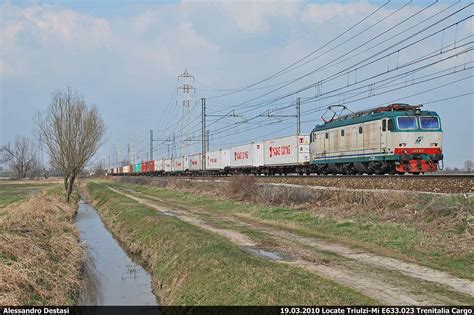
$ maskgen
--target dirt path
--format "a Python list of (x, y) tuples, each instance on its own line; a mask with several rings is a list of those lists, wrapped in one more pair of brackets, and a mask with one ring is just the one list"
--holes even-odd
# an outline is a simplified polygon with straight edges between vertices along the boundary
[[(124, 189), (129, 193), (108, 186), (111, 190), (155, 209), (165, 214), (175, 216), (181, 220), (222, 236), (239, 246), (253, 248), (271, 252), (272, 248), (266, 248), (264, 244), (259, 244), (243, 233), (236, 231), (240, 227), (249, 228), (272, 237), (276, 240), (281, 240), (277, 247), (280, 252), (291, 259), (280, 259), (279, 262), (298, 266), (354, 289), (383, 303), (390, 304), (414, 304), (421, 305), (450, 304), (454, 302), (452, 297), (428, 290), (426, 288), (443, 286), (462, 294), (474, 296), (474, 282), (452, 276), (444, 272), (391, 258), (377, 255), (361, 250), (356, 250), (340, 244), (332, 243), (310, 237), (306, 237), (272, 226), (254, 223), (240, 217), (216, 215), (202, 209), (181, 206), (170, 209), (169, 203), (156, 197), (132, 190)], [(220, 228), (204, 222), (199, 216), (212, 214), (215, 222), (232, 222), (235, 228)], [(318, 256), (318, 252), (329, 252), (344, 260), (344, 264), (325, 260), (322, 264), (320, 259), (311, 259)], [(289, 243), (283, 247), (283, 242)], [(139, 194), (145, 198), (135, 196)]]
[(200, 219), (195, 217), (184, 214), (181, 211), (171, 210), (168, 208), (160, 206), (153, 202), (127, 194), (114, 188), (108, 187), (111, 190), (115, 192), (125, 196), (138, 202), (144, 204), (153, 208), (167, 215), (171, 215), (176, 217), (183, 221), (196, 226), (215, 233), (229, 239), (234, 243), (240, 246), (255, 246), (255, 243), (247, 236), (241, 233), (234, 231), (226, 229), (221, 229), (217, 228), (205, 223)]

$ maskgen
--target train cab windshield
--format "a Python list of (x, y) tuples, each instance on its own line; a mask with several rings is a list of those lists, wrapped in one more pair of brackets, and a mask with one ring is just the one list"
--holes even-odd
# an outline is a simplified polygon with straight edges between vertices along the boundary
[(406, 116), (402, 116), (397, 118), (398, 124), (399, 129), (406, 130), (408, 130), (417, 129), (417, 122), (415, 117)]
[(424, 117), (420, 117), (420, 125), (422, 129), (439, 129), (440, 127), (439, 121), (438, 117), (430, 116), (426, 116)]

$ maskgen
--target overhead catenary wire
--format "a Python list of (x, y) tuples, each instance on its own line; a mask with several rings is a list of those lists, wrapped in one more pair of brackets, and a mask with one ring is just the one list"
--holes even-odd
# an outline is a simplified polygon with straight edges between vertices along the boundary
[[(338, 35), (315, 50), (286, 67), (279, 71), (256, 82), (252, 83), (240, 88), (237, 88), (237, 90), (243, 90), (252, 87), (261, 83), (267, 81), (276, 76), (282, 72), (289, 69), (294, 66), (298, 64), (302, 61), (310, 57), (321, 50), (340, 38), (364, 22), (382, 9), (389, 4), (392, 0), (388, 0), (373, 11), (365, 17)], [(224, 96), (231, 95), (228, 94)]]
[[(355, 66), (359, 65), (359, 67), (354, 70), (356, 70), (366, 66), (374, 63), (374, 62), (382, 60), (388, 56), (392, 55), (394, 51), (383, 56), (374, 61), (367, 63), (362, 66), (360, 64), (365, 61), (370, 61), (371, 58), (379, 54), (388, 50), (388, 48), (386, 48), (381, 51), (364, 60), (357, 63), (345, 69), (324, 79), (305, 87), (305, 88), (295, 91), (289, 93), (282, 96), (277, 97), (254, 104), (253, 108), (257, 109), (268, 105), (276, 101), (281, 100), (290, 96), (308, 89), (316, 85), (317, 84), (321, 84), (330, 79), (334, 79), (338, 74), (338, 77), (344, 76), (353, 71)], [(450, 25), (436, 32), (422, 38), (410, 44), (398, 49), (397, 54), (402, 50), (412, 46), (421, 42), (437, 34), (462, 22), (472, 17), (472, 15), (468, 17)], [(466, 9), (471, 4), (468, 4), (462, 8), (437, 21), (429, 26), (424, 28), (423, 30), (409, 36), (411, 38), (436, 25), (450, 17)], [(324, 67), (325, 65), (321, 67), (312, 71), (316, 71)], [(405, 41), (401, 41), (397, 44), (403, 43)], [(392, 48), (397, 45), (391, 45)]]
[[(246, 103), (248, 104), (255, 105), (255, 108), (251, 110), (254, 111), (266, 106), (272, 105), (272, 106), (277, 102), (284, 100), (284, 99), (296, 94), (299, 92), (292, 91), (292, 93), (283, 98), (276, 100), (275, 101), (275, 97), (272, 98), (268, 100), (260, 101), (257, 103)], [(231, 125), (230, 129), (234, 128), (238, 126), (243, 124), (238, 122)], [(226, 118), (224, 117), (225, 118), (217, 119), (210, 122), (214, 124)], [(193, 128), (193, 133), (197, 133), (201, 130), (198, 128)], [(470, 5), (466, 6), (462, 9), (455, 12), (454, 14), (461, 11), (462, 10), (469, 6)], [(196, 127), (198, 124), (198, 119), (197, 119), (193, 122), (196, 122)], [(252, 121), (248, 119), (247, 122), (251, 124), (253, 122)], [(305, 103), (309, 98), (305, 98), (305, 101), (301, 102), (307, 104)], [(229, 109), (228, 113), (237, 108), (233, 108), (235, 109)], [(293, 106), (294, 105), (288, 105), (287, 108), (289, 108)], [(256, 115), (257, 117), (261, 115), (261, 113), (260, 113)], [(454, 16), (451, 13), (448, 17)], [(449, 26), (452, 27), (452, 25), (457, 25), (456, 23)], [(468, 19), (472, 17), (472, 16), (469, 17), (465, 19)], [(444, 17), (443, 22), (447, 17)], [(330, 96), (335, 98), (335, 95)], [(357, 84), (361, 84), (358, 81)], [(247, 111), (246, 113), (250, 112), (251, 111)], [(436, 23), (436, 22), (432, 24), (430, 25), (432, 25)], [(357, 89), (354, 91), (357, 92)], [(243, 112), (238, 112), (241, 113), (245, 113)], [(413, 43), (411, 44), (415, 44), (417, 43)], [(224, 127), (222, 128), (226, 128), (228, 127)], [(394, 27), (390, 28), (393, 29)], [(351, 66), (354, 67), (354, 65)], [(348, 93), (347, 90), (346, 93)], [(341, 87), (344, 88), (346, 87)], [(246, 107), (241, 107), (244, 108)]]
[[(402, 100), (402, 99), (411, 97), (425, 93), (460, 82), (467, 79), (473, 77), (471, 76), (466, 77), (459, 80), (453, 81), (446, 84), (440, 85), (430, 89), (403, 97), (404, 98), (399, 98), (389, 101), (383, 103), (375, 106), (376, 107), (382, 106), (385, 104), (389, 104), (398, 101)], [(324, 111), (331, 103), (327, 103), (327, 104), (320, 107), (316, 109), (304, 111), (303, 114), (307, 115), (313, 113)], [(220, 130), (211, 134), (214, 136), (213, 140), (214, 139), (218, 139), (223, 138), (229, 135), (218, 137), (216, 138), (215, 135), (220, 134), (229, 130)], [(461, 72), (470, 70), (470, 68), (466, 68), (456, 73), (447, 73), (444, 77), (460, 73)], [(374, 96), (368, 96), (355, 100), (350, 101), (346, 103), (351, 103), (373, 97)], [(247, 128), (246, 131), (255, 130), (252, 128)], [(378, 94), (381, 95), (389, 92), (385, 92)], [(411, 86), (407, 86), (403, 88), (413, 87)], [(261, 127), (266, 126), (262, 123)], [(287, 120), (286, 118), (282, 120)]]
[[(299, 65), (292, 69), (283, 71), (279, 75), (287, 73), (291, 70), (293, 70), (307, 64), (308, 63), (328, 54), (330, 52), (340, 47), (355, 38), (363, 34), (369, 30), (373, 28), (382, 22), (401, 11), (404, 8), (414, 1), (410, 0), (398, 9), (392, 12), (375, 23), (372, 24), (343, 42), (330, 49), (319, 55), (309, 60), (304, 63)], [(355, 50), (373, 40), (384, 34), (394, 28), (400, 25), (419, 13), (438, 2), (436, 1), (409, 17), (403, 20), (388, 30), (381, 33), (377, 36), (373, 38), (369, 41), (365, 41), (362, 45), (353, 50)], [(213, 99), (222, 97), (230, 95), (235, 93), (229, 93), (221, 95), (209, 97), (209, 99)], [(280, 85), (289, 84), (293, 81), (291, 80), (284, 82)], [(278, 86), (279, 84), (272, 86)]]
[[(464, 93), (455, 95), (440, 99), (427, 101), (422, 104), (432, 104), (448, 100), (467, 96), (474, 95), (474, 92)], [(279, 129), (269, 134), (260, 137), (257, 139), (261, 139), (267, 136), (277, 134), (284, 130), (290, 129), (295, 127), (293, 125), (286, 128)], [(409, 98), (414, 96), (413, 93), (412, 95), (408, 95), (393, 101), (397, 101)], [(257, 126), (253, 127), (247, 129), (251, 131), (265, 127), (266, 126)], [(231, 144), (234, 145), (244, 144), (249, 141), (239, 141)], [(314, 118), (307, 120), (303, 120), (302, 123), (315, 122)], [(373, 107), (375, 108), (382, 106), (392, 102), (385, 102)], [(213, 140), (217, 140), (222, 139), (228, 136), (222, 136), (220, 137), (214, 137)], [(462, 79), (465, 80), (474, 77), (474, 74)], [(425, 91), (419, 93), (419, 94), (426, 93), (434, 89), (430, 89)], [(444, 85), (434, 88), (437, 89), (447, 86), (448, 85)], [(459, 82), (461, 80), (457, 80), (455, 83)], [(252, 138), (252, 140), (257, 140), (256, 138)], [(323, 112), (323, 109), (318, 110)]]
[[(440, 14), (450, 9), (462, 1), (458, 0), (457, 2), (428, 17), (401, 32), (398, 33), (385, 40), (370, 47), (365, 50), (360, 52), (356, 55), (351, 56), (342, 60), (340, 58), (336, 58), (331, 62), (338, 61), (337, 63), (332, 63), (332, 65), (336, 65), (353, 58), (359, 55), (368, 51), (373, 48), (378, 46), (392, 39), (401, 35), (406, 32), (411, 30), (416, 27), (431, 19)], [(387, 30), (381, 32), (380, 34), (373, 38), (363, 42), (363, 43), (356, 48), (350, 50), (349, 55), (350, 55), (359, 48), (363, 46), (377, 38), (383, 35), (411, 19), (415, 16), (421, 13), (431, 7), (439, 1), (437, 0), (432, 3), (399, 22), (394, 26), (391, 27)], [(259, 88), (257, 89), (261, 89), (280, 85), (291, 82), (291, 79), (286, 81), (282, 82), (268, 86)], [(310, 60), (304, 63), (297, 66), (298, 68), (314, 60), (318, 57), (315, 57)], [(216, 101), (211, 99), (212, 102), (219, 103)], [(220, 103), (222, 105), (229, 106), (228, 104), (224, 104)], [(326, 69), (331, 66), (329, 64), (328, 67), (322, 69)]]
[[(408, 17), (389, 29), (391, 30), (405, 22), (414, 16), (422, 12), (430, 7), (438, 1), (435, 2), (427, 6), (413, 14)], [(448, 7), (427, 18), (424, 19), (412, 27), (415, 27), (423, 23), (444, 12), (448, 10), (455, 5), (459, 3), (459, 2), (455, 3)], [(409, 28), (397, 34), (396, 34), (380, 43), (376, 44), (361, 52), (358, 55), (367, 51), (389, 40), (402, 34), (407, 31), (413, 28)], [(361, 45), (357, 47), (357, 49), (352, 50), (351, 53), (359, 48), (363, 46), (367, 43), (378, 37), (382, 34), (386, 33), (385, 31), (373, 38), (366, 41)], [(339, 58), (334, 58), (331, 62), (327, 64), (328, 68), (331, 64), (336, 65), (342, 62)], [(354, 57), (354, 55), (343, 60), (348, 60)], [(231, 110), (227, 110), (227, 114), (233, 111)], [(217, 112), (222, 112), (226, 110), (217, 111)], [(339, 61), (334, 64), (333, 61)], [(270, 103), (274, 103), (273, 99)], [(326, 70), (326, 67), (321, 68)]]
[[(434, 62), (430, 65), (432, 66), (441, 62), (445, 61), (445, 60), (454, 58), (457, 54), (456, 54), (440, 61)], [(259, 117), (261, 117), (262, 113), (260, 113), (246, 120), (248, 121), (246, 122), (251, 121), (256, 119)], [(288, 105), (281, 108), (279, 108), (279, 110), (289, 108), (293, 106), (294, 105)], [(224, 130), (228, 129), (233, 127), (234, 126), (231, 126), (227, 127), (223, 127)], [(372, 77), (374, 78), (380, 75), (378, 74), (374, 76)], [(416, 70), (417, 69), (411, 69), (409, 72)], [(402, 77), (404, 75), (408, 72), (404, 72), (406, 73), (401, 74)], [(240, 122), (238, 122), (234, 124), (243, 124)], [(460, 53), (459, 54), (466, 53), (464, 51)], [(306, 102), (308, 101), (304, 102), (302, 103), (308, 103)], [(365, 86), (361, 87), (364, 88)], [(445, 53), (447, 52), (446, 50)]]
[[(396, 43), (370, 56), (359, 62), (322, 79), (293, 91), (273, 98), (268, 100), (258, 102), (254, 105), (264, 105), (276, 100), (278, 100), (297, 94), (314, 87), (318, 84), (321, 84), (327, 82), (332, 79), (338, 78), (346, 75), (350, 72), (359, 70), (362, 68), (384, 59), (392, 55), (396, 52), (398, 52), (419, 43), (461, 23), (473, 17), (473, 15), (464, 18), (424, 37), (404, 46), (400, 49), (395, 46), (402, 44), (408, 40), (422, 33), (437, 24), (471, 6), (472, 3), (462, 8), (439, 21), (436, 22), (420, 31), (419, 31)], [(309, 76), (317, 71), (322, 67), (311, 71), (295, 79), (290, 83), (284, 85), (284, 86), (277, 88), (246, 101), (236, 105), (236, 107), (246, 104), (275, 92), (288, 85)], [(374, 60), (371, 59), (393, 48), (397, 49), (381, 56)]]

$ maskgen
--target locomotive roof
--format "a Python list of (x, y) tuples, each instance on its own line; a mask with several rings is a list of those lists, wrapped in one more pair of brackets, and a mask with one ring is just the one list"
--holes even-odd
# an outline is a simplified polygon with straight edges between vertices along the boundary
[(342, 116), (329, 122), (322, 124), (316, 125), (312, 132), (320, 131), (335, 128), (371, 121), (387, 118), (402, 116), (412, 116), (416, 115), (439, 116), (435, 111), (430, 111), (420, 110), (421, 105), (416, 106), (412, 106), (404, 104), (393, 104), (388, 106), (360, 112), (352, 113), (348, 115)]

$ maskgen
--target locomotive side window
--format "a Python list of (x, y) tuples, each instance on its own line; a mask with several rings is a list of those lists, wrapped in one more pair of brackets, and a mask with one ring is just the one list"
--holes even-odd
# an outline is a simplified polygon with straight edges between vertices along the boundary
[(326, 132), (325, 137), (327, 140), (329, 137), (329, 133)]
[(422, 129), (439, 129), (440, 127), (439, 121), (438, 117), (432, 117), (426, 116), (428, 117), (420, 117), (420, 124)]
[(397, 117), (398, 125), (399, 128), (403, 130), (410, 130), (417, 129), (417, 122), (415, 117), (403, 116), (399, 116), (401, 117)]
[(382, 121), (382, 131), (384, 131), (385, 133), (387, 125), (387, 121), (385, 119), (383, 120)]
[(358, 131), (360, 135), (361, 134), (363, 133), (363, 129), (362, 126), (360, 126)]
[(393, 119), (388, 119), (388, 124), (387, 122), (388, 127), (387, 125), (389, 131), (393, 131), (394, 130), (394, 126)]
[(341, 136), (344, 136), (344, 129), (342, 129), (341, 132)]

